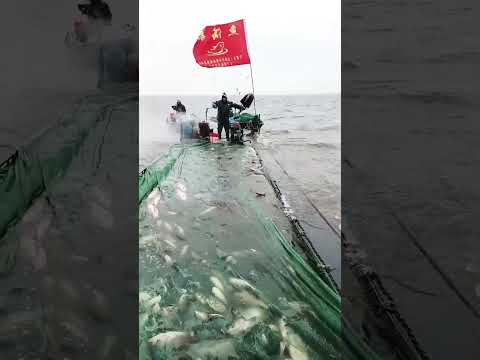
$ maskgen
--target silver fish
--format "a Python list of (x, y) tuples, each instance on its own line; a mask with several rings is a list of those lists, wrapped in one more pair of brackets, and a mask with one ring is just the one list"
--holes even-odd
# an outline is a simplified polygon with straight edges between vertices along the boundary
[(257, 289), (248, 282), (248, 281), (238, 278), (231, 278), (230, 277), (229, 282), (234, 288), (238, 290), (245, 289), (255, 290)]
[(307, 353), (300, 349), (292, 345), (289, 345), (288, 347), (288, 351), (291, 359), (294, 360), (309, 360), (310, 358)]
[(218, 299), (225, 304), (227, 304), (227, 300), (223, 292), (219, 288), (215, 287), (213, 287), (212, 290), (211, 289), (213, 295)]
[(203, 321), (207, 321), (209, 319), (209, 315), (207, 313), (199, 311), (194, 311), (194, 314), (197, 319)]
[(239, 316), (240, 316), (245, 319), (248, 320), (255, 318), (260, 320), (264, 320), (266, 317), (266, 313), (264, 309), (257, 307), (250, 307), (239, 311)]
[(189, 248), (189, 245), (184, 245), (182, 248), (181, 252), (180, 253), (180, 257), (184, 257), (186, 254)]
[(146, 305), (152, 307), (155, 305), (160, 303), (162, 298), (161, 295), (159, 295), (149, 299), (146, 303)]
[(225, 291), (223, 284), (219, 278), (214, 276), (210, 276), (210, 280), (215, 287), (216, 287), (223, 292)]
[(176, 230), (178, 235), (180, 235), (182, 238), (185, 234), (184, 229), (180, 226), (178, 224), (174, 224)]
[(210, 207), (209, 207), (200, 213), (199, 216), (202, 216), (207, 214), (212, 211), (216, 209), (216, 207), (212, 206)]
[(165, 318), (167, 318), (173, 316), (177, 311), (178, 310), (174, 307), (176, 306), (166, 306), (160, 310), (161, 315)]
[(223, 313), (226, 311), (226, 307), (224, 303), (221, 302), (221, 301), (214, 297), (210, 297), (208, 298), (207, 299), (207, 303), (209, 307), (213, 310), (218, 313)]
[(220, 314), (212, 313), (210, 314), (208, 314), (208, 320), (216, 319), (220, 318), (224, 318), (224, 316)]
[(203, 305), (206, 305), (207, 303), (207, 298), (202, 294), (197, 293), (196, 295), (195, 293), (195, 297), (198, 302)]
[(225, 259), (228, 258), (228, 253), (225, 252), (218, 247), (216, 247), (216, 253), (217, 257), (221, 259)]
[(173, 229), (171, 225), (167, 222), (164, 222), (164, 226), (167, 231), (172, 232), (172, 228)]
[(168, 331), (170, 332), (161, 333), (150, 338), (149, 341), (150, 344), (156, 346), (178, 348), (189, 343), (194, 339), (191, 333), (175, 331)]
[(225, 262), (233, 265), (237, 264), (237, 260), (231, 255), (230, 255), (225, 258)]
[(183, 312), (184, 311), (188, 310), (188, 308), (190, 305), (192, 301), (192, 297), (190, 295), (186, 294), (182, 294), (179, 299), (177, 303), (178, 309)]
[(139, 303), (141, 304), (145, 303), (152, 298), (151, 297), (147, 292), (140, 292), (139, 295)]
[(266, 309), (268, 308), (266, 304), (262, 301), (254, 296), (250, 293), (244, 290), (239, 292), (238, 292), (233, 295), (234, 300), (244, 306), (260, 307), (261, 308)]
[(227, 333), (233, 336), (236, 336), (241, 335), (247, 332), (256, 325), (259, 321), (258, 319), (254, 318), (249, 319), (247, 320), (243, 318), (238, 318), (233, 324), (227, 331)]
[(240, 359), (240, 356), (236, 352), (233, 339), (226, 339), (224, 340), (214, 340), (206, 341), (194, 344), (189, 348), (188, 354), (195, 359), (214, 359), (221, 360)]
[(170, 266), (174, 263), (173, 259), (167, 254), (164, 255), (164, 260), (167, 265)]
[(283, 341), (286, 345), (290, 356), (292, 360), (309, 360), (308, 351), (305, 344), (298, 334), (296, 334), (287, 326), (285, 318), (280, 318), (278, 325)]
[(163, 241), (170, 247), (173, 249), (176, 249), (176, 245), (173, 240), (169, 239), (164, 239)]

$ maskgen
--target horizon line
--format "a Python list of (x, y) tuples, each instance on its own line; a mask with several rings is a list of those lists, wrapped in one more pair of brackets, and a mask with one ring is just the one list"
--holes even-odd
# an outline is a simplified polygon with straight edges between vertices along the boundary
[[(282, 96), (305, 95), (341, 95), (341, 91), (337, 92), (315, 92), (283, 93), (258, 93), (254, 95), (258, 96)], [(177, 93), (139, 93), (139, 96), (197, 96), (220, 96), (220, 93), (185, 93), (181, 94)], [(242, 95), (232, 94), (229, 96), (240, 96)]]

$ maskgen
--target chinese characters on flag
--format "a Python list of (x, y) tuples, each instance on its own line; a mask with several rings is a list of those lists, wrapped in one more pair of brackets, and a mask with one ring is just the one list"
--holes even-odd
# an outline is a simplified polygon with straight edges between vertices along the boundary
[(193, 54), (197, 63), (201, 66), (210, 68), (213, 67), (226, 67), (246, 64), (250, 64), (250, 59), (248, 53), (246, 37), (245, 31), (244, 20), (240, 20), (233, 22), (219, 25), (207, 26), (201, 32), (193, 48)]

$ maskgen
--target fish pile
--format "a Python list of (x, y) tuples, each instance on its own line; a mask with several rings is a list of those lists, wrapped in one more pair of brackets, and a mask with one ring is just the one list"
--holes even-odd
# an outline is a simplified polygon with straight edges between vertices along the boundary
[[(215, 260), (207, 260), (190, 248), (183, 237), (183, 229), (177, 225), (168, 224), (163, 221), (161, 225), (177, 236), (163, 236), (151, 235), (142, 236), (140, 240), (140, 250), (149, 254), (142, 258), (148, 263), (147, 269), (154, 268), (157, 275), (160, 268), (162, 276), (155, 275), (151, 277), (148, 286), (143, 286), (139, 296), (140, 359), (285, 359), (302, 360), (318, 358), (315, 347), (320, 345), (328, 349), (328, 343), (315, 333), (315, 324), (320, 321), (309, 304), (298, 301), (289, 301), (284, 297), (277, 297), (273, 303), (268, 301), (261, 290), (239, 273), (236, 265), (244, 259), (261, 256), (256, 249), (248, 249), (229, 253), (221, 250), (217, 243)], [(335, 358), (336, 351), (332, 347), (328, 352)], [(309, 346), (313, 341), (317, 346)]]
[[(328, 311), (318, 307), (319, 299), (312, 290), (302, 283), (288, 260), (278, 261), (284, 249), (277, 244), (269, 248), (266, 240), (256, 249), (259, 239), (269, 238), (262, 222), (255, 226), (250, 217), (235, 207), (237, 199), (222, 202), (207, 195), (219, 191), (196, 192), (178, 182), (174, 181), (150, 192), (140, 211), (139, 245), (140, 261), (139, 324), (139, 360), (176, 359), (194, 360), (223, 359), (276, 359), (280, 360), (339, 359), (343, 357), (339, 345), (341, 339), (322, 315)], [(202, 190), (206, 183), (212, 188), (226, 193), (229, 189), (218, 176), (210, 183), (207, 176), (188, 171), (186, 164), (181, 175), (188, 179), (202, 177)], [(237, 234), (242, 234), (244, 247), (239, 242), (225, 241), (223, 247), (215, 240), (223, 237), (234, 240)], [(227, 224), (232, 215), (237, 217), (235, 224)], [(246, 226), (250, 231), (244, 235)]]
[[(274, 305), (267, 305), (260, 291), (248, 281), (241, 278), (233, 277), (225, 278), (220, 272), (214, 271), (209, 277), (210, 292), (200, 290), (204, 288), (196, 287), (195, 291), (181, 290), (176, 302), (172, 300), (171, 292), (164, 286), (163, 290), (139, 292), (140, 313), (139, 322), (141, 337), (140, 359), (260, 359), (287, 359), (298, 360), (315, 359), (315, 355), (299, 334), (289, 325), (288, 311), (284, 312)], [(282, 299), (284, 303), (290, 307), (290, 313), (301, 313), (310, 311), (307, 304), (296, 302), (289, 303)]]

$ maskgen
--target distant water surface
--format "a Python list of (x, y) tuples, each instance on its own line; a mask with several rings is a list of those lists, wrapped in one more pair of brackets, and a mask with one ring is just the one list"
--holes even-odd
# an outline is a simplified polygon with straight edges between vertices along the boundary
[[(258, 139), (258, 146), (272, 154), (277, 166), (281, 167), (289, 176), (290, 186), (294, 186), (301, 190), (337, 229), (340, 224), (340, 158), (341, 150), (340, 95), (290, 95), (288, 96), (257, 96), (256, 107), (264, 122), (261, 135)], [(179, 132), (173, 127), (166, 125), (165, 120), (177, 98), (173, 96), (142, 96), (140, 103), (140, 168), (143, 168), (167, 151), (170, 145), (179, 142)], [(205, 120), (205, 111), (219, 96), (182, 96), (181, 100), (185, 105), (190, 116)], [(215, 110), (208, 110), (208, 117), (215, 116)], [(238, 102), (241, 96), (231, 97), (232, 101)], [(253, 106), (248, 110), (253, 112)], [(294, 209), (301, 213), (301, 209)]]

